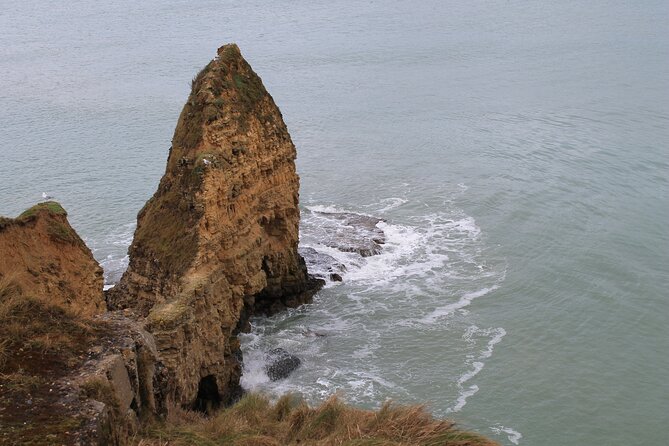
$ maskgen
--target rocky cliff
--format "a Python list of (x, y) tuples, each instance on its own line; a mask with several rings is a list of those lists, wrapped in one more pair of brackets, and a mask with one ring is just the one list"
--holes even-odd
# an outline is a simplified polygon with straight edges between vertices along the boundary
[(57, 305), (81, 316), (90, 317), (106, 310), (102, 291), (103, 283), (103, 272), (85, 244), (69, 224), (66, 211), (56, 202), (45, 202), (32, 207), (14, 219), (0, 217), (0, 279), (19, 287), (24, 292), (35, 298), (44, 299), (48, 304)]
[(130, 308), (146, 317), (146, 327), (155, 337), (159, 354), (170, 375), (170, 398), (177, 404), (217, 404), (236, 395), (240, 374), (238, 333), (246, 325), (249, 315), (256, 313), (270, 314), (286, 307), (294, 307), (308, 300), (320, 283), (308, 277), (304, 261), (297, 252), (299, 219), (298, 198), (299, 181), (295, 168), (296, 151), (278, 108), (258, 77), (241, 55), (236, 44), (220, 47), (217, 56), (193, 80), (191, 93), (178, 121), (164, 174), (156, 192), (140, 212), (133, 242), (129, 250), (130, 264), (118, 285), (108, 292), (107, 301), (111, 309)]

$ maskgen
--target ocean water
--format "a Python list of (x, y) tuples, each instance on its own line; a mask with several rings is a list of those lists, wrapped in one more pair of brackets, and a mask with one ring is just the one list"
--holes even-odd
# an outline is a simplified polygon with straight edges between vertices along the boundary
[[(463, 2), (445, 1), (249, 1), (41, 2), (0, 2), (0, 214), (14, 216), (49, 193), (64, 204), (74, 225), (104, 267), (110, 285), (124, 270), (136, 214), (154, 191), (163, 172), (172, 133), (193, 77), (223, 43), (236, 41), (280, 107), (298, 150), (302, 211), (302, 244), (336, 257), (348, 267), (342, 284), (329, 283), (311, 305), (254, 323), (254, 331), (244, 337), (245, 387), (275, 394), (292, 390), (315, 402), (335, 392), (361, 407), (376, 407), (388, 398), (403, 403), (427, 403), (430, 410), (509, 445), (669, 444), (669, 42), (669, 4), (664, 1)], [(381, 255), (364, 258), (320, 244), (324, 210), (352, 212), (381, 218), (387, 240)], [(304, 363), (288, 380), (271, 383), (263, 373), (263, 352), (277, 346), (298, 354)]]

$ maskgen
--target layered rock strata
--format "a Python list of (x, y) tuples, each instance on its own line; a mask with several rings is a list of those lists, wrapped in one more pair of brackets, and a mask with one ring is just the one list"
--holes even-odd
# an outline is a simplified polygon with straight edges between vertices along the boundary
[(45, 301), (49, 304), (60, 306), (80, 316), (89, 317), (106, 311), (103, 293), (103, 271), (92, 255), (90, 250), (69, 224), (66, 211), (56, 202), (51, 201), (38, 204), (25, 211), (17, 218), (0, 218), (0, 280), (20, 288), (20, 292)]
[(308, 301), (321, 282), (308, 277), (304, 261), (297, 251), (299, 218), (298, 199), (299, 180), (295, 168), (296, 151), (278, 108), (258, 77), (241, 55), (236, 45), (225, 45), (218, 50), (218, 56), (203, 69), (193, 81), (191, 93), (179, 119), (168, 158), (166, 171), (155, 194), (139, 213), (135, 236), (129, 251), (129, 267), (117, 286), (107, 293), (107, 303), (113, 309), (131, 308), (146, 318), (146, 328), (155, 336), (158, 353), (171, 376), (169, 398), (180, 405), (218, 403), (236, 394), (240, 374), (238, 333), (252, 313), (269, 314)]

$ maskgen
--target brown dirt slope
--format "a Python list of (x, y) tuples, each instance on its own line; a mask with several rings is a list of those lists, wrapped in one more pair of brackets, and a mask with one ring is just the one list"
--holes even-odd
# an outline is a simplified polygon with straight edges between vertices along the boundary
[[(16, 284), (6, 279), (0, 279), (0, 445), (37, 445), (74, 444), (77, 433), (90, 421), (82, 412), (83, 403), (67, 378), (89, 358), (88, 349), (91, 344), (103, 336), (104, 325), (76, 315), (60, 306), (47, 303), (45, 299), (25, 296)], [(65, 402), (68, 395), (74, 404)]]
[(75, 314), (87, 317), (106, 311), (103, 294), (103, 275), (102, 270), (89, 249), (69, 224), (66, 211), (56, 202), (51, 201), (38, 204), (27, 210), (18, 217), (13, 219), (0, 217), (0, 279), (10, 280), (21, 289), (24, 295), (43, 300), (49, 304), (60, 306)]

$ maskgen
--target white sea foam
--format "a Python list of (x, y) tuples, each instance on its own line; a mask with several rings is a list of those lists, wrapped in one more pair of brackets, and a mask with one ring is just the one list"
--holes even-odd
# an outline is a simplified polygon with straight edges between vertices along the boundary
[[(380, 201), (377, 205), (373, 205), (375, 212), (382, 214), (399, 207), (404, 204), (408, 202), (408, 200), (404, 198), (396, 197), (390, 197), (392, 198), (387, 198)], [(377, 207), (380, 205), (381, 207)]]
[(351, 212), (337, 206), (333, 205), (309, 205), (305, 208), (315, 213), (336, 213)]
[(132, 241), (136, 225), (134, 222), (120, 226), (106, 235), (102, 241), (90, 241), (90, 246), (91, 250), (103, 269), (104, 273), (104, 289), (106, 290), (114, 286), (128, 266), (129, 258), (126, 253), (127, 248)]
[(453, 407), (446, 410), (447, 413), (454, 412), (458, 412), (466, 405), (467, 399), (475, 394), (479, 391), (479, 387), (476, 385), (472, 385), (465, 389), (461, 389), (455, 405)]
[(474, 292), (463, 294), (458, 301), (433, 310), (431, 313), (419, 320), (425, 324), (432, 324), (437, 320), (446, 316), (454, 312), (470, 305), (474, 299), (484, 296), (493, 291), (499, 288), (498, 284), (491, 287), (486, 287)]
[(521, 433), (511, 428), (506, 427), (500, 424), (496, 424), (498, 425), (490, 426), (490, 428), (495, 434), (500, 435), (503, 433), (507, 435), (508, 440), (513, 444), (518, 445), (520, 440), (523, 436)]
[[(309, 205), (302, 214), (300, 244), (332, 257), (346, 267), (342, 283), (332, 284), (316, 296), (313, 304), (303, 310), (294, 310), (254, 322), (255, 338), (241, 337), (245, 360), (242, 384), (245, 388), (265, 391), (275, 395), (285, 392), (300, 393), (313, 402), (338, 391), (350, 402), (368, 404), (391, 398), (401, 401), (415, 402), (414, 382), (424, 386), (434, 378), (432, 371), (420, 372), (420, 349), (402, 356), (401, 346), (408, 347), (414, 339), (442, 337), (456, 354), (444, 359), (437, 367), (461, 372), (444, 374), (439, 388), (456, 390), (452, 405), (444, 411), (460, 411), (479, 389), (476, 379), (505, 333), (502, 328), (481, 328), (462, 324), (476, 311), (473, 302), (499, 288), (505, 276), (505, 261), (489, 256), (479, 227), (474, 219), (458, 210), (449, 210), (448, 205), (436, 212), (437, 206), (428, 207), (425, 214), (396, 219), (391, 216), (408, 201), (393, 197), (362, 207), (372, 218), (385, 217), (377, 225), (386, 235), (379, 255), (364, 257), (355, 252), (344, 252), (322, 243), (323, 237), (334, 232), (364, 239), (368, 227), (355, 227), (342, 218), (327, 213), (357, 213), (335, 205)], [(266, 350), (281, 346), (301, 357), (303, 364), (285, 380), (270, 382), (264, 372)], [(320, 332), (326, 336), (304, 336), (304, 332)], [(318, 265), (322, 273), (327, 272), (327, 265)], [(405, 371), (397, 361), (407, 361)]]
[(458, 388), (459, 394), (454, 406), (448, 409), (447, 412), (458, 412), (466, 405), (467, 399), (475, 394), (480, 388), (476, 385), (472, 385), (466, 388), (463, 385), (472, 379), (481, 372), (485, 365), (484, 360), (490, 358), (493, 353), (495, 345), (499, 343), (507, 333), (503, 328), (495, 328), (481, 329), (474, 324), (466, 329), (462, 337), (468, 344), (476, 346), (476, 338), (488, 338), (485, 349), (479, 351), (477, 356), (471, 354), (466, 356), (465, 362), (470, 368), (459, 377), (456, 384)]

